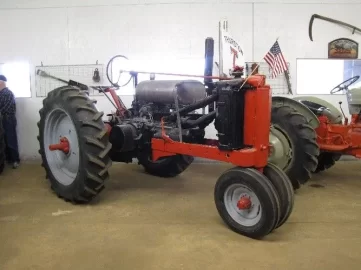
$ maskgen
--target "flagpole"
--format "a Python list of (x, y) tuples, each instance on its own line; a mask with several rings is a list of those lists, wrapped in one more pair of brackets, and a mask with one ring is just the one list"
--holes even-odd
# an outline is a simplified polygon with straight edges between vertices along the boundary
[[(287, 83), (288, 90), (288, 94), (293, 94), (290, 81), (288, 64), (287, 66), (287, 70), (284, 71), (286, 83)], [(278, 41), (279, 37), (277, 37), (276, 42)]]
[[(287, 66), (287, 70), (284, 71), (286, 83), (287, 83), (288, 90), (288, 94), (293, 94), (290, 82), (289, 71), (288, 64)], [(276, 42), (277, 42), (279, 38), (278, 36)]]
[[(241, 86), (240, 88), (242, 88), (244, 86), (248, 79), (255, 71), (260, 65), (261, 62), (258, 62), (258, 63), (251, 73), (251, 74), (246, 77), (244, 82)], [(275, 42), (277, 42), (279, 38), (278, 36)], [(267, 53), (269, 51), (268, 49)]]

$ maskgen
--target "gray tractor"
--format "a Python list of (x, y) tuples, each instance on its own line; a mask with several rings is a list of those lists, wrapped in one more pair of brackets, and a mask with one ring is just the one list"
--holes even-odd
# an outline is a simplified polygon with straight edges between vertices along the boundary
[[(330, 168), (339, 160), (342, 155), (349, 155), (357, 158), (361, 158), (361, 135), (360, 131), (361, 127), (361, 121), (360, 117), (361, 109), (361, 85), (360, 76), (356, 75), (346, 80), (335, 87), (330, 92), (330, 94), (334, 94), (338, 92), (343, 91), (347, 96), (348, 109), (351, 116), (351, 121), (346, 117), (341, 107), (340, 110), (325, 100), (311, 96), (296, 97), (295, 100), (306, 106), (312, 111), (313, 115), (317, 117), (318, 123), (316, 130), (317, 134), (317, 142), (320, 148), (321, 152), (318, 158), (318, 165), (315, 171), (316, 173)], [(352, 84), (354, 86), (349, 89)], [(339, 102), (340, 106), (342, 102)]]
[(271, 152), (269, 160), (285, 171), (291, 180), (293, 185), (294, 189), (298, 189), (301, 185), (306, 183), (312, 176), (312, 173), (316, 171), (318, 164), (318, 158), (320, 151), (316, 141), (317, 136), (315, 130), (319, 126), (319, 121), (315, 114), (306, 106), (296, 100), (287, 97), (277, 96), (272, 96), (272, 107), (270, 137)]

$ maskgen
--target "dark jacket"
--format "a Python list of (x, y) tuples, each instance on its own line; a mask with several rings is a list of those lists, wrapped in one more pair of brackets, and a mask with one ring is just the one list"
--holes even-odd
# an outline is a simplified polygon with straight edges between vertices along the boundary
[(0, 111), (3, 116), (6, 116), (15, 115), (16, 111), (16, 108), (15, 97), (11, 90), (7, 89), (9, 88), (5, 88), (2, 90), (0, 90)]

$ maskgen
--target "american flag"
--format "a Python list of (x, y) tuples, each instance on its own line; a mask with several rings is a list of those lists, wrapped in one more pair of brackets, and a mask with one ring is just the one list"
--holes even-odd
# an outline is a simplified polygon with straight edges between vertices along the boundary
[(264, 58), (267, 63), (271, 68), (272, 69), (272, 73), (271, 75), (273, 79), (283, 72), (288, 70), (288, 67), (286, 62), (281, 51), (278, 41), (276, 41)]

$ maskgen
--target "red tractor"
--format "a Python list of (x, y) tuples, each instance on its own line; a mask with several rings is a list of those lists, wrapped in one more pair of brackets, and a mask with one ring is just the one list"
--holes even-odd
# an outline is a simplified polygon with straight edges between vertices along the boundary
[[(96, 87), (103, 94), (110, 93), (117, 111), (109, 116), (108, 121), (103, 121), (103, 112), (98, 111), (94, 101), (78, 86), (69, 86), (60, 87), (50, 92), (43, 102), (43, 107), (40, 111), (39, 132), (40, 153), (46, 173), (54, 192), (62, 199), (76, 203), (88, 203), (104, 189), (112, 162), (132, 162), (134, 157), (150, 174), (166, 177), (174, 177), (183, 172), (193, 162), (193, 156), (231, 163), (236, 166), (223, 173), (216, 182), (214, 193), (215, 204), (220, 216), (229, 227), (236, 232), (252, 238), (261, 238), (285, 223), (292, 212), (294, 200), (294, 193), (290, 179), (279, 167), (268, 162), (269, 154), (269, 139), (271, 119), (271, 92), (263, 75), (249, 76), (246, 82), (244, 78), (220, 79), (214, 82), (211, 75), (213, 59), (213, 39), (206, 39), (206, 64), (204, 84), (195, 80), (148, 80), (138, 83), (138, 72), (130, 72), (135, 88), (135, 95), (131, 108), (126, 108), (115, 92), (116, 87)], [(218, 133), (218, 140), (205, 138), (205, 128), (213, 122)], [(207, 113), (195, 113), (195, 109), (208, 108)]]
[[(348, 79), (338, 85), (330, 91), (331, 95), (344, 90), (347, 96), (349, 112), (351, 116), (351, 121), (349, 121), (342, 110), (341, 106), (342, 102), (339, 102), (341, 111), (324, 100), (310, 96), (297, 97), (296, 99), (305, 105), (317, 116), (319, 121), (318, 126), (315, 130), (317, 134), (317, 142), (322, 152), (318, 158), (318, 166), (315, 172), (320, 172), (333, 166), (337, 160), (339, 160), (342, 155), (350, 155), (361, 159), (361, 121), (360, 117), (361, 109), (361, 88), (349, 89), (350, 86), (359, 80), (360, 76), (355, 76)], [(344, 121), (341, 120), (343, 116)]]

